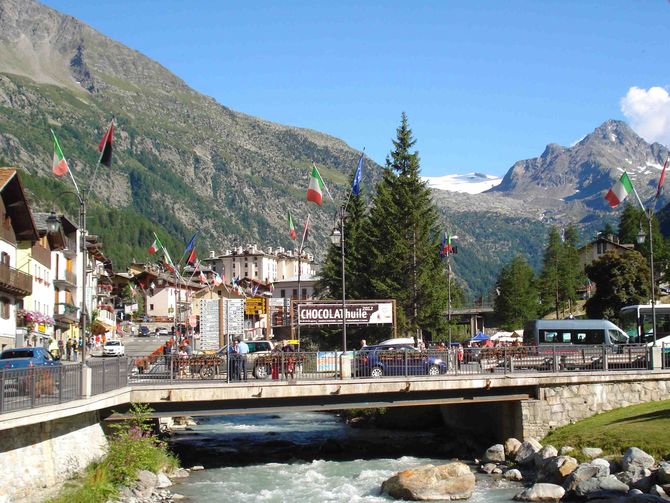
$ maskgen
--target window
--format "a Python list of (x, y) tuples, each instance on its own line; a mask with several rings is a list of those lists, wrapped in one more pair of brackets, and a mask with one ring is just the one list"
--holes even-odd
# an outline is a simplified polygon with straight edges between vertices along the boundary
[(3, 251), (0, 255), (0, 263), (1, 261), (2, 265), (6, 265), (9, 266), (10, 264), (10, 257), (8, 253), (4, 252)]
[(10, 299), (6, 297), (0, 297), (0, 316), (1, 318), (6, 320), (10, 318), (10, 311), (11, 299)]
[(150, 304), (150, 305), (149, 309), (152, 310), (154, 310), (154, 304)]
[(285, 298), (285, 291), (286, 290), (282, 289), (280, 291), (280, 296), (281, 298)]
[(550, 343), (554, 343), (557, 342), (558, 337), (558, 333), (555, 331), (541, 331), (540, 334), (540, 342)]

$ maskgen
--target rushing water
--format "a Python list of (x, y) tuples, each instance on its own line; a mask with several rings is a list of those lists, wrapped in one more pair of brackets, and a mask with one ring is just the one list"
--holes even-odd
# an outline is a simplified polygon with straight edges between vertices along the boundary
[[(354, 502), (386, 502), (393, 499), (379, 494), (382, 482), (401, 470), (426, 464), (442, 464), (449, 460), (401, 454), (397, 457), (376, 456), (377, 450), (386, 454), (395, 446), (400, 451), (428, 445), (435, 441), (431, 433), (395, 432), (384, 430), (350, 428), (334, 415), (314, 413), (294, 413), (290, 414), (225, 416), (213, 418), (199, 418), (200, 424), (191, 430), (176, 433), (170, 441), (186, 465), (203, 464), (206, 470), (193, 472), (189, 478), (173, 488), (174, 492), (182, 494), (195, 502), (223, 501), (228, 502), (303, 502), (307, 503)], [(520, 484), (478, 476), (475, 493), (469, 501), (475, 503), (489, 503), (508, 502), (520, 489)]]

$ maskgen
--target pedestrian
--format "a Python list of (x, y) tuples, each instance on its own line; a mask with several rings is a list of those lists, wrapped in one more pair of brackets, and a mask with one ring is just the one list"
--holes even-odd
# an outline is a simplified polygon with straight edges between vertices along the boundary
[(229, 354), (230, 378), (232, 380), (239, 380), (240, 376), (238, 355), (238, 342), (236, 338), (230, 347), (228, 352)]
[(239, 367), (238, 371), (242, 379), (246, 382), (247, 378), (246, 365), (247, 355), (249, 352), (249, 346), (242, 340), (238, 339), (237, 342), (238, 342), (237, 347), (239, 362)]
[(278, 344), (273, 347), (272, 352), (272, 363), (271, 372), (272, 380), (278, 380), (283, 358), (282, 357), (282, 346)]
[(63, 358), (65, 353), (64, 348), (64, 344), (62, 339), (61, 337), (58, 341), (58, 346), (59, 356), (61, 359)]
[(77, 346), (77, 340), (76, 342), (73, 338), (72, 343), (72, 361), (77, 362), (77, 353), (79, 348)]
[(364, 349), (367, 345), (366, 341), (367, 340), (363, 339), (361, 341), (361, 349)]
[(72, 339), (70, 338), (68, 338), (66, 345), (66, 358), (69, 362), (71, 360), (72, 350)]
[(288, 353), (284, 359), (285, 361), (285, 365), (284, 374), (287, 379), (292, 378), (290, 379), (295, 379), (295, 358), (292, 354), (295, 350), (292, 345), (287, 342), (289, 341), (284, 341), (283, 352)]

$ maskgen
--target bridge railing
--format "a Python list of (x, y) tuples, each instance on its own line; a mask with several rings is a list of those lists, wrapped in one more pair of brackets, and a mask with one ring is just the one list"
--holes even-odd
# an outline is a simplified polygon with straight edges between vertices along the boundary
[(3, 413), (63, 403), (68, 401), (80, 399), (82, 395), (81, 384), (82, 364), (74, 364), (49, 367), (39, 367), (23, 369), (0, 369), (0, 413)]
[(128, 357), (105, 357), (103, 358), (89, 359), (87, 363), (91, 370), (91, 395), (96, 395), (116, 389), (127, 386), (128, 382)]

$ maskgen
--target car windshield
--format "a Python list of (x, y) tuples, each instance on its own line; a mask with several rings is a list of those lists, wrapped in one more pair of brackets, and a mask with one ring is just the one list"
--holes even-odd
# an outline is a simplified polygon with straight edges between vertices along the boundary
[(29, 349), (19, 349), (15, 350), (9, 350), (5, 351), (0, 355), (0, 359), (26, 358), (33, 358), (34, 354), (33, 350)]
[(118, 346), (122, 344), (118, 341), (108, 341), (104, 344), (107, 346)]

